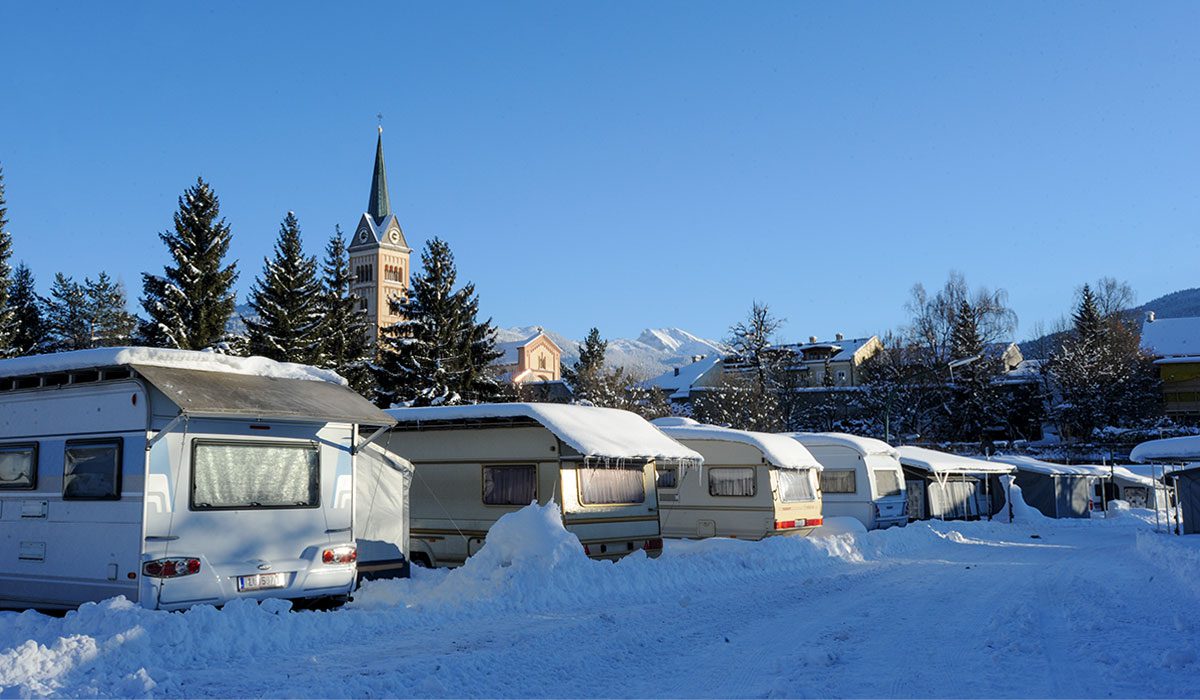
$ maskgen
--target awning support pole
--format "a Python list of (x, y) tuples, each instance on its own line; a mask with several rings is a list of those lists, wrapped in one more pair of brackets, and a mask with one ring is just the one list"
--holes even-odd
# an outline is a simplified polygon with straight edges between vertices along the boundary
[(187, 419), (187, 412), (181, 412), (171, 420), (151, 438), (147, 442), (145, 450), (149, 452), (154, 445), (168, 434), (182, 421)]
[(356, 455), (363, 449), (372, 443), (388, 430), (390, 426), (384, 425), (379, 428), (364, 440), (360, 442), (352, 448), (351, 453), (352, 455)]

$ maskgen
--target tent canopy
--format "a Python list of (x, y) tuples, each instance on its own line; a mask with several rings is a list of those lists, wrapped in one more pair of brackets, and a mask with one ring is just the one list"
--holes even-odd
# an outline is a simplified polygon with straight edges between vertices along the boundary
[(936, 474), (1010, 474), (1017, 468), (1007, 463), (988, 461), (915, 446), (902, 446), (898, 448), (901, 465)]

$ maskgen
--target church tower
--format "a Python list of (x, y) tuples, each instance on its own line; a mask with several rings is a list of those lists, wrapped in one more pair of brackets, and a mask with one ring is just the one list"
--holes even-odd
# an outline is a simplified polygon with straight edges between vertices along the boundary
[(389, 303), (391, 299), (404, 297), (409, 287), (410, 259), (411, 250), (408, 246), (403, 232), (390, 206), (382, 144), (382, 126), (380, 126), (368, 207), (359, 220), (348, 249), (351, 271), (357, 276), (350, 290), (359, 299), (360, 307), (366, 315), (372, 343), (378, 338), (379, 329), (401, 319), (393, 313)]

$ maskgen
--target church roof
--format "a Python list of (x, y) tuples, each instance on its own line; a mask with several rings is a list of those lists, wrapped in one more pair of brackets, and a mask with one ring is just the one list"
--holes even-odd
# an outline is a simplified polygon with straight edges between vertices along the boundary
[(382, 127), (380, 127), (375, 158), (375, 162), (367, 213), (373, 218), (376, 225), (380, 225), (391, 213), (382, 145)]

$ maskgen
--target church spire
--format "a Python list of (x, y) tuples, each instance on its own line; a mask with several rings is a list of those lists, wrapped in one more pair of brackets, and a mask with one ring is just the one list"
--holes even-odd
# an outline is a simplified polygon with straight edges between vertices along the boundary
[(391, 213), (384, 161), (382, 141), (382, 127), (380, 124), (369, 203), (367, 212), (374, 220), (378, 224)]

